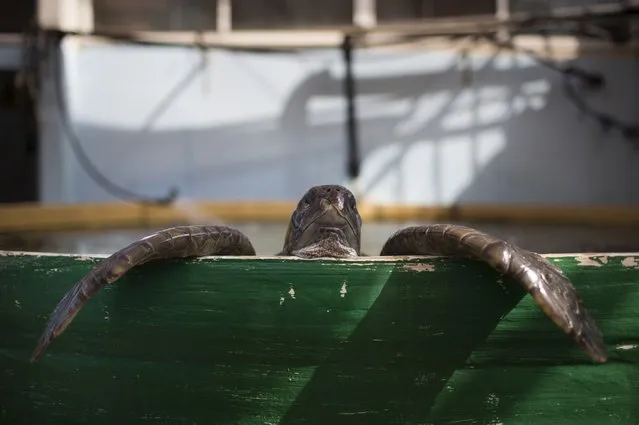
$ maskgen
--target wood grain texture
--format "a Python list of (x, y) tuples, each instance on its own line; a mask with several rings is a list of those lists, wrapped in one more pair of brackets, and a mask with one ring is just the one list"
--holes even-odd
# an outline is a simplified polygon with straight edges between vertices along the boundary
[(389, 258), (353, 261), (219, 258), (153, 263), (137, 268), (93, 299), (38, 363), (32, 365), (27, 361), (48, 315), (71, 285), (89, 271), (99, 259), (56, 255), (0, 255), (0, 423), (5, 424), (291, 424), (610, 424), (639, 424), (639, 255), (556, 256), (552, 259), (572, 279), (602, 330), (612, 356), (608, 363), (594, 366), (583, 352), (545, 317), (519, 287), (501, 278), (487, 266), (471, 260)]

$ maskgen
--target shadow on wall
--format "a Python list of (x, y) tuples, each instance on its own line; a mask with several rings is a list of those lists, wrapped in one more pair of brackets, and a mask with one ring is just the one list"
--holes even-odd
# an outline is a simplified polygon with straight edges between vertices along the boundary
[[(358, 52), (356, 71), (358, 82), (358, 108), (363, 163), (361, 181), (364, 196), (373, 201), (436, 204), (460, 203), (635, 204), (639, 202), (637, 155), (631, 144), (616, 133), (604, 134), (593, 120), (581, 115), (563, 94), (563, 77), (524, 58), (503, 53), (495, 56), (471, 55), (464, 61), (452, 53), (399, 54)], [(224, 53), (233, 57), (236, 72), (250, 73), (253, 81), (270, 92), (277, 110), (260, 118), (213, 126), (154, 130), (148, 121), (140, 124), (145, 131), (127, 130), (75, 121), (78, 134), (94, 163), (118, 184), (151, 195), (161, 195), (171, 186), (179, 185), (183, 197), (190, 199), (296, 199), (312, 184), (346, 182), (346, 148), (340, 62), (336, 56), (307, 73), (281, 99), (276, 96), (283, 91), (271, 85), (274, 71), (254, 69), (260, 54)], [(609, 112), (631, 120), (637, 112), (636, 96), (629, 96), (627, 91), (637, 92), (636, 72), (637, 60), (612, 58), (580, 59), (581, 66), (605, 73), (609, 87), (588, 101)], [(175, 87), (162, 88), (175, 104), (150, 115), (157, 122), (172, 111), (193, 107), (193, 113), (202, 113), (191, 101), (196, 79), (209, 78), (191, 70)], [(94, 185), (74, 161), (72, 202), (102, 201), (110, 197)], [(249, 89), (237, 85), (238, 99), (218, 98), (207, 100), (251, 109), (251, 99), (259, 99), (264, 93), (245, 93)], [(292, 67), (290, 55), (279, 68)]]

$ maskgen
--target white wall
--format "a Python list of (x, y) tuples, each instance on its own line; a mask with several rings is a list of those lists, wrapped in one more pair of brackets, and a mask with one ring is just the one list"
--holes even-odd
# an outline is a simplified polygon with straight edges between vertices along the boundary
[[(116, 183), (148, 195), (161, 195), (176, 184), (185, 198), (209, 200), (244, 199), (297, 199), (309, 185), (347, 182), (342, 84), (343, 66), (339, 51), (269, 54), (210, 51), (203, 66), (201, 53), (189, 48), (80, 44), (77, 39), (66, 39), (63, 45), (66, 93), (76, 131), (94, 163)], [(503, 53), (496, 56), (479, 52), (472, 54), (471, 82), (463, 83), (459, 55), (447, 51), (393, 52), (357, 52), (358, 102), (363, 163), (361, 189), (373, 201), (430, 204), (472, 203), (639, 204), (639, 151), (617, 133), (604, 134), (596, 122), (580, 114), (564, 95), (561, 77), (526, 58)], [(91, 202), (113, 200), (88, 178), (77, 162), (60, 127), (49, 73), (45, 78), (42, 109), (41, 199), (45, 202)], [(622, 119), (639, 121), (639, 59), (612, 57), (582, 59), (579, 65), (604, 72), (609, 81), (606, 89), (588, 99), (594, 105)]]

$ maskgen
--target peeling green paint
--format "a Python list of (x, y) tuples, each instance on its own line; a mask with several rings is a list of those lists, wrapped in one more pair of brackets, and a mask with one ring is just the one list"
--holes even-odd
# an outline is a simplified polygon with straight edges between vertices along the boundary
[(89, 303), (37, 364), (29, 364), (28, 359), (50, 311), (75, 281), (88, 272), (99, 259), (64, 256), (0, 255), (0, 424), (9, 424), (318, 424), (606, 424), (639, 424), (639, 256), (612, 255), (553, 257), (582, 294), (584, 301), (601, 327), (612, 356), (608, 363), (597, 366), (541, 313), (523, 291), (479, 262), (438, 258), (353, 261), (221, 258), (149, 264), (134, 270)]

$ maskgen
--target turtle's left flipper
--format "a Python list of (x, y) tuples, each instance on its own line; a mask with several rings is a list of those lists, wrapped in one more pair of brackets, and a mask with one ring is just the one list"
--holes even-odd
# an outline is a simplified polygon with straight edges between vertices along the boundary
[(530, 293), (537, 304), (564, 332), (574, 339), (595, 362), (606, 363), (608, 355), (601, 333), (594, 320), (587, 311), (573, 285), (560, 269), (538, 254), (523, 249), (497, 238), (468, 227), (456, 225), (430, 225), (410, 227), (398, 231), (388, 239), (381, 251), (381, 256), (402, 255), (438, 255), (460, 257), (471, 257), (484, 261), (501, 273), (515, 279)]
[(104, 287), (115, 282), (133, 267), (155, 260), (206, 256), (211, 255), (239, 255), (254, 256), (255, 251), (248, 237), (238, 230), (224, 226), (180, 226), (163, 230), (143, 238), (116, 252), (95, 266), (93, 270), (74, 285), (59, 302), (49, 319), (32, 355), (31, 362), (35, 362), (44, 352), (51, 342), (61, 334), (85, 304)]

